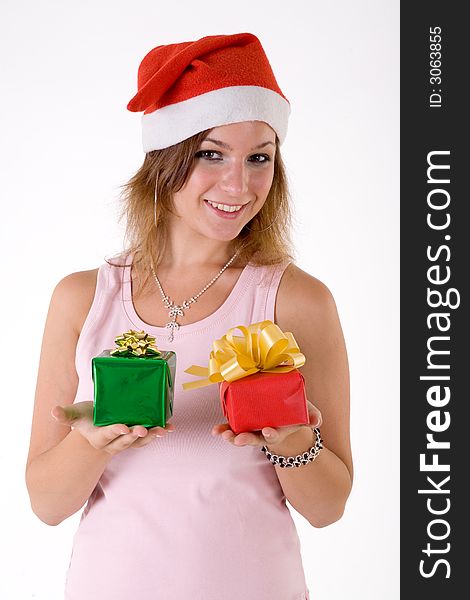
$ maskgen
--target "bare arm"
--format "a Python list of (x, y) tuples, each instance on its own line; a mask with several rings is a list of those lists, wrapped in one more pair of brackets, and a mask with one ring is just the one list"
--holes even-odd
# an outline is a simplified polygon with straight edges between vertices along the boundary
[[(283, 331), (292, 331), (306, 358), (306, 363), (302, 369), (306, 384), (307, 399), (321, 412), (322, 420), (321, 432), (325, 447), (316, 460), (300, 468), (286, 469), (275, 467), (278, 478), (285, 494), (291, 505), (317, 527), (328, 525), (341, 517), (352, 486), (353, 472), (349, 431), (349, 369), (344, 339), (334, 300), (329, 290), (319, 281), (291, 264), (284, 275), (278, 292), (276, 320)], [(268, 442), (268, 448), (279, 455), (291, 456), (299, 454), (312, 445), (313, 433), (307, 428), (301, 428), (277, 444)]]
[(96, 270), (71, 274), (60, 281), (53, 292), (45, 327), (38, 373), (30, 446), (26, 469), (26, 482), (33, 511), (44, 523), (56, 525), (80, 509), (89, 498), (107, 464), (114, 454), (131, 446), (137, 447), (149, 442), (161, 428), (148, 435), (144, 427), (137, 426), (131, 429), (121, 424), (98, 428), (92, 425), (92, 401), (73, 404), (78, 384), (78, 378), (75, 368), (75, 354), (79, 333), (91, 305), (96, 283)]
[(320, 425), (324, 446), (316, 460), (300, 467), (288, 469), (275, 466), (277, 476), (284, 493), (291, 505), (315, 527), (322, 527), (332, 523), (341, 517), (352, 486), (352, 462), (349, 437), (349, 370), (344, 340), (334, 300), (328, 289), (319, 281), (292, 265), (287, 268), (279, 287), (276, 305), (276, 321), (282, 330), (292, 332), (306, 358), (306, 364), (301, 368), (305, 379), (310, 421), (311, 426), (295, 425), (276, 428), (266, 427), (259, 432), (244, 432), (236, 435), (227, 424), (217, 424), (211, 432), (238, 446), (250, 445), (259, 446), (266, 445), (275, 455), (295, 456), (304, 452), (312, 446), (315, 439), (311, 427)]

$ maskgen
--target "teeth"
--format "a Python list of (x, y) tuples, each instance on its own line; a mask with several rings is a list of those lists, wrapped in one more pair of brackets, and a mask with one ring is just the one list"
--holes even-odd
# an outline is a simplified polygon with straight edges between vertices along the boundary
[(207, 200), (208, 203), (212, 206), (216, 208), (225, 212), (237, 212), (242, 208), (241, 204), (240, 206), (234, 206), (226, 205), (218, 203), (215, 203)]

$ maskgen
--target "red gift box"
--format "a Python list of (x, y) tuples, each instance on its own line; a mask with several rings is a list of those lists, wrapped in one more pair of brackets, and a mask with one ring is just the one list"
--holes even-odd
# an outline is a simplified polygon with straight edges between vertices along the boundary
[(305, 391), (304, 378), (298, 370), (295, 369), (286, 373), (264, 373), (260, 372), (237, 380), (231, 383), (225, 381), (221, 383), (219, 389), (223, 412), (233, 432), (237, 434), (243, 432), (260, 430), (265, 427), (278, 427), (297, 424), (309, 424), (309, 418)]

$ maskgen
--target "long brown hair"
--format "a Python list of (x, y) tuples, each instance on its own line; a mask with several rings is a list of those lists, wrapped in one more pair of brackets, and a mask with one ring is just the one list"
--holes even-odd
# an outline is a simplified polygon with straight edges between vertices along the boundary
[[(133, 266), (141, 273), (148, 274), (143, 285), (149, 280), (152, 262), (156, 268), (166, 251), (168, 218), (174, 211), (172, 196), (185, 185), (193, 169), (196, 153), (200, 148), (201, 143), (210, 130), (205, 130), (171, 147), (149, 152), (145, 155), (143, 164), (130, 180), (121, 186), (122, 209), (119, 220), (125, 219), (126, 226), (125, 237), (128, 246), (121, 256), (133, 253)], [(274, 161), (274, 175), (272, 185), (263, 207), (232, 242), (234, 251), (242, 241), (242, 248), (236, 262), (237, 266), (249, 263), (261, 265), (278, 263), (288, 258), (292, 258), (290, 236), (291, 217), (290, 202), (286, 173), (279, 148), (279, 142), (276, 135), (276, 149)], [(157, 204), (153, 203), (156, 185)], [(115, 262), (107, 261), (117, 266)]]

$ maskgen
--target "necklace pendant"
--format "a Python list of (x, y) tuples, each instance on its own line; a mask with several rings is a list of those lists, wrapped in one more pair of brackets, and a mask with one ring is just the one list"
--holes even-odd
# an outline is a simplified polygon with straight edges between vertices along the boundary
[(176, 320), (179, 317), (184, 316), (184, 311), (190, 308), (192, 304), (196, 302), (200, 296), (212, 286), (235, 259), (241, 250), (240, 246), (235, 253), (211, 281), (207, 284), (196, 294), (189, 299), (183, 301), (182, 305), (178, 305), (167, 295), (166, 295), (156, 274), (153, 265), (151, 265), (151, 269), (162, 298), (165, 308), (169, 310), (169, 317), (173, 320), (166, 324), (166, 328), (170, 330), (170, 334), (168, 340), (171, 343), (174, 339), (174, 334), (180, 327)]
[(174, 319), (173, 321), (171, 321), (166, 324), (166, 328), (170, 330), (170, 334), (168, 340), (171, 343), (174, 339), (174, 332), (178, 330), (180, 326), (179, 325)]

